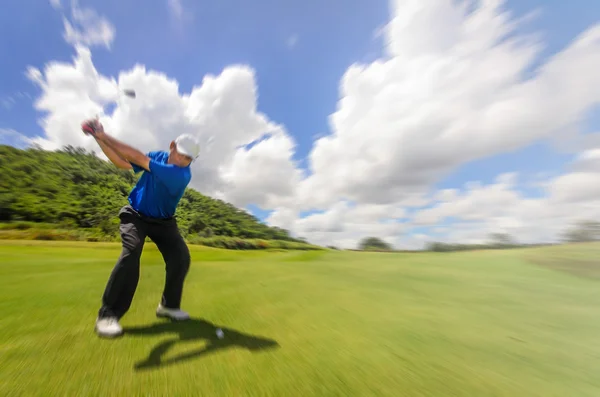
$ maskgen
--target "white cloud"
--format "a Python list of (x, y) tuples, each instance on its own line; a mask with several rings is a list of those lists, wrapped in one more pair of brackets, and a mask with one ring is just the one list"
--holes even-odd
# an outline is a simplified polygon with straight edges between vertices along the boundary
[(184, 14), (183, 6), (181, 2), (181, 0), (167, 0), (167, 4), (170, 12), (175, 18), (179, 19), (179, 20), (183, 18), (183, 12)]
[(514, 185), (514, 176), (505, 174), (497, 177), (497, 183), (484, 187), (476, 183), (472, 184), (468, 184), (466, 192), (461, 195), (455, 191), (451, 194), (443, 193), (438, 195), (442, 202), (430, 208), (421, 211), (416, 214), (412, 221), (416, 225), (435, 225), (445, 220), (449, 217), (457, 217), (467, 220), (481, 220), (500, 215), (505, 211), (507, 206), (510, 206), (520, 199), (512, 189)]
[[(74, 46), (83, 45), (88, 47), (100, 45), (110, 48), (116, 34), (116, 30), (113, 24), (94, 10), (90, 8), (81, 8), (79, 5), (79, 0), (71, 0), (71, 10), (72, 22), (63, 14), (63, 21), (64, 29), (63, 38), (70, 44)], [(50, 1), (55, 8), (60, 8), (60, 1)]]
[(592, 200), (597, 197), (600, 197), (600, 173), (596, 172), (576, 172), (557, 177), (550, 186), (550, 193), (553, 200), (559, 203), (567, 203), (575, 205), (579, 202)]
[(263, 208), (273, 208), (284, 203), (281, 198), (288, 198), (287, 205), (293, 204), (289, 199), (295, 196), (295, 190), (302, 177), (302, 173), (290, 159), (292, 158), (295, 144), (291, 137), (285, 133), (282, 127), (273, 126), (274, 130), (270, 132), (270, 137), (259, 142), (249, 150), (244, 149), (238, 150), (229, 170), (224, 177), (228, 187), (227, 197), (234, 202), (251, 203)]
[(49, 0), (50, 3), (52, 7), (56, 9), (60, 9), (62, 7), (61, 2), (61, 0)]
[(285, 229), (291, 231), (295, 228), (295, 223), (298, 219), (298, 214), (293, 208), (287, 207), (276, 207), (266, 220), (267, 224)]
[[(346, 248), (355, 248), (362, 238), (369, 236), (381, 237), (399, 249), (423, 249), (428, 242), (437, 241), (452, 243), (487, 243), (492, 233), (508, 233), (521, 243), (559, 242), (563, 232), (578, 220), (600, 219), (600, 170), (586, 172), (574, 171), (544, 180), (547, 194), (538, 198), (527, 197), (523, 192), (516, 173), (499, 174), (494, 183), (486, 185), (479, 182), (467, 182), (463, 189), (443, 189), (432, 193), (434, 204), (411, 213), (393, 205), (351, 204), (341, 201), (332, 206), (329, 210), (300, 219), (297, 213), (287, 208), (279, 208), (267, 219), (267, 223), (280, 226), (292, 231), (294, 235), (308, 237), (311, 241), (325, 245), (333, 245)], [(427, 233), (414, 231), (426, 227)]]
[[(565, 136), (569, 132), (568, 140), (575, 140), (576, 129), (585, 116), (600, 100), (600, 76), (594, 71), (600, 69), (600, 26), (593, 26), (578, 36), (567, 48), (545, 61), (532, 74), (531, 69), (542, 47), (537, 35), (518, 34), (516, 28), (536, 14), (531, 12), (519, 21), (503, 10), (504, 1), (456, 2), (449, 0), (394, 0), (391, 21), (377, 31), (376, 36), (384, 35), (387, 56), (369, 64), (355, 64), (348, 69), (340, 84), (340, 100), (336, 111), (330, 118), (332, 134), (317, 139), (309, 156), (310, 176), (299, 184), (296, 204), (290, 213), (313, 209), (336, 208), (341, 202), (353, 202), (357, 209), (370, 204), (403, 206), (409, 202), (416, 207), (427, 205), (427, 196), (442, 201), (433, 207), (419, 211), (406, 227), (436, 224), (455, 217), (467, 221), (462, 236), (472, 239), (481, 234), (481, 223), (491, 230), (499, 228), (525, 228), (539, 226), (527, 215), (544, 210), (546, 219), (551, 219), (555, 211), (564, 212), (563, 207), (552, 202), (587, 199), (596, 192), (583, 181), (595, 182), (593, 174), (564, 176), (560, 179), (546, 180), (551, 196), (542, 202), (526, 200), (516, 188), (516, 173), (506, 173), (489, 187), (474, 183), (467, 186), (467, 192), (460, 196), (455, 188), (429, 195), (432, 186), (460, 166), (475, 160), (521, 148), (539, 140)], [(286, 218), (296, 232), (306, 232), (309, 221)], [(422, 232), (397, 239), (398, 244), (423, 242)], [(505, 212), (512, 207), (528, 209), (522, 216)], [(550, 228), (533, 236), (550, 238), (556, 229)], [(291, 211), (278, 209), (272, 218)], [(311, 222), (325, 222), (323, 217), (313, 217)], [(369, 225), (379, 227), (381, 221), (373, 219)], [(349, 230), (350, 226), (343, 224), (338, 229)], [(567, 192), (570, 185), (579, 193)], [(322, 234), (314, 232), (313, 236), (323, 238)]]
[(326, 211), (299, 218), (297, 212), (286, 207), (276, 209), (267, 220), (268, 224), (281, 227), (291, 231), (293, 235), (307, 238), (312, 242), (324, 245), (332, 245), (344, 248), (355, 248), (361, 239), (368, 236), (373, 236), (381, 238), (393, 244), (406, 227), (402, 222), (406, 215), (403, 208), (387, 205), (357, 205), (341, 200)]
[(579, 171), (589, 171), (600, 172), (600, 149), (589, 149), (579, 154), (572, 164), (572, 168)]
[(434, 231), (442, 236), (429, 236), (428, 241), (437, 240), (456, 243), (475, 243), (486, 242), (490, 233), (499, 232), (509, 233), (522, 243), (552, 242), (559, 241), (563, 232), (578, 220), (600, 219), (600, 172), (573, 172), (564, 174), (546, 181), (547, 190), (545, 196), (538, 198), (528, 198), (520, 191), (514, 180), (504, 176), (499, 176), (495, 183), (485, 186), (472, 185), (463, 192), (456, 195), (452, 200), (439, 203), (430, 208), (417, 212), (410, 222), (411, 226), (428, 225), (436, 225), (446, 221), (448, 225), (443, 229)]
[[(42, 89), (42, 96), (35, 101), (35, 109), (47, 113), (40, 122), (46, 134), (34, 141), (50, 150), (69, 144), (99, 151), (96, 143), (80, 131), (80, 121), (98, 114), (107, 131), (122, 140), (144, 151), (167, 149), (170, 142), (182, 133), (190, 133), (198, 136), (203, 142), (212, 137), (212, 145), (203, 147), (200, 159), (193, 166), (192, 186), (206, 194), (225, 199), (241, 207), (254, 203), (272, 207), (289, 201), (301, 175), (291, 160), (294, 143), (283, 127), (273, 123), (264, 115), (257, 111), (257, 97), (254, 72), (246, 66), (236, 65), (227, 68), (218, 76), (208, 75), (188, 93), (180, 93), (177, 81), (159, 72), (147, 70), (139, 64), (130, 70), (122, 71), (117, 78), (102, 76), (93, 65), (90, 49), (77, 46), (77, 54), (72, 63), (53, 62), (46, 65), (43, 72), (31, 66), (25, 74)], [(135, 89), (138, 97), (134, 100), (119, 95), (119, 87)], [(248, 150), (242, 147), (261, 138), (265, 138)], [(117, 104), (112, 113), (104, 113), (108, 104)]]
[(456, 189), (444, 189), (439, 191), (436, 195), (436, 199), (439, 201), (445, 202), (449, 202), (457, 198), (458, 190)]
[(422, 194), (433, 184), (464, 163), (520, 148), (579, 122), (587, 111), (600, 100), (600, 75), (594, 71), (600, 68), (600, 27), (593, 27), (582, 34), (569, 47), (546, 62), (532, 78), (525, 78), (525, 73), (535, 60), (542, 45), (532, 37), (515, 34), (516, 23), (501, 9), (502, 1), (485, 1), (477, 4), (471, 13), (451, 0), (394, 0), (394, 15), (387, 29), (387, 57), (367, 65), (352, 65), (341, 82), (338, 109), (330, 118), (332, 134), (317, 140), (310, 155), (311, 176), (300, 185), (299, 200), (303, 208), (325, 208), (343, 198), (361, 203), (394, 203), (410, 194)]

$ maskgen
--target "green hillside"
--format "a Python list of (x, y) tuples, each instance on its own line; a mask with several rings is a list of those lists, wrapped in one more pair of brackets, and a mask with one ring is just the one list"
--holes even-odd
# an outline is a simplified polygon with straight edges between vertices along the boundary
[[(54, 152), (31, 148), (24, 150), (2, 145), (0, 151), (0, 222), (4, 222), (4, 230), (17, 221), (21, 228), (27, 228), (27, 222), (35, 222), (37, 228), (75, 230), (94, 236), (99, 240), (115, 240), (118, 236), (118, 209), (127, 203), (127, 196), (139, 176), (130, 171), (120, 170), (83, 149), (70, 147)], [(205, 196), (189, 187), (182, 199), (176, 215), (182, 234), (189, 240), (219, 236), (243, 239), (259, 239), (301, 243), (303, 241), (292, 238), (286, 230), (267, 226), (250, 214), (228, 203)]]

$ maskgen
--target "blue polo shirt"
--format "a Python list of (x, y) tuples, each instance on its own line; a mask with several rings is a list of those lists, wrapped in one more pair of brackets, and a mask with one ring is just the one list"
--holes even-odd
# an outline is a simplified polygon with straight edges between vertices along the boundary
[(128, 199), (132, 207), (138, 212), (148, 217), (164, 219), (173, 217), (177, 206), (186, 189), (191, 179), (191, 172), (190, 167), (181, 167), (167, 163), (169, 155), (169, 153), (164, 151), (154, 151), (147, 154), (150, 157), (149, 172), (137, 165), (132, 163), (132, 166), (135, 173), (144, 172), (131, 192)]

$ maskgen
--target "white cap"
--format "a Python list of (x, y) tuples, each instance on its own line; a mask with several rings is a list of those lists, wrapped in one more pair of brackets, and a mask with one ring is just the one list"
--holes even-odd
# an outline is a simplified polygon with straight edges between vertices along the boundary
[(198, 140), (192, 136), (188, 134), (181, 134), (175, 141), (176, 145), (176, 149), (178, 153), (191, 157), (192, 159), (196, 159), (198, 157), (200, 150), (200, 145)]

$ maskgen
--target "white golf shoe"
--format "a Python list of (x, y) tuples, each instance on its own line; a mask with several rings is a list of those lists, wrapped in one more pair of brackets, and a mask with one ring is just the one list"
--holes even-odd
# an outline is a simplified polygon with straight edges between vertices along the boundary
[(110, 338), (119, 336), (123, 334), (123, 330), (116, 317), (109, 317), (107, 318), (98, 318), (96, 322), (95, 330), (99, 336), (106, 337)]
[(173, 309), (167, 308), (159, 304), (156, 313), (157, 317), (162, 317), (177, 321), (182, 321), (190, 319), (190, 317), (188, 313), (179, 309)]

